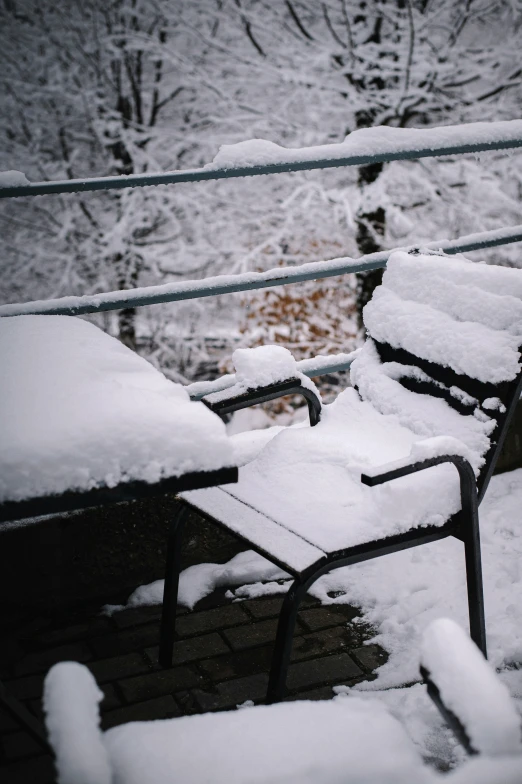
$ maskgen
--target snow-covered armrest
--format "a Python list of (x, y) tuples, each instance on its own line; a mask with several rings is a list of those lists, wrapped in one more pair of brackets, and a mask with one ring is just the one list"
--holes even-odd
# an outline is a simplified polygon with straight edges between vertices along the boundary
[(480, 753), (490, 756), (522, 754), (520, 718), (507, 690), (471, 639), (454, 621), (443, 618), (431, 623), (424, 633), (421, 651), (421, 673), (428, 687), (428, 693), (448, 724), (469, 753)]
[(438, 464), (446, 462), (453, 462), (459, 471), (462, 483), (462, 471), (474, 478), (472, 463), (477, 463), (470, 449), (460, 441), (452, 437), (442, 436), (425, 439), (414, 444), (408, 457), (383, 465), (365, 469), (361, 476), (361, 482), (369, 487), (373, 487), (404, 476), (421, 471)]
[(98, 706), (104, 695), (98, 687), (94, 678), (86, 667), (76, 662), (68, 661), (54, 665), (46, 676), (44, 687), (44, 708), (49, 739), (55, 753), (58, 784), (109, 784), (113, 781), (110, 762), (103, 740)]
[(202, 398), (202, 402), (215, 413), (222, 416), (247, 407), (292, 394), (299, 394), (304, 397), (308, 406), (311, 427), (316, 425), (320, 419), (322, 404), (318, 391), (310, 379), (298, 371), (295, 359), (287, 349), (279, 346), (263, 346), (251, 349), (237, 349), (232, 356), (236, 371), (236, 382), (231, 388), (211, 393)]

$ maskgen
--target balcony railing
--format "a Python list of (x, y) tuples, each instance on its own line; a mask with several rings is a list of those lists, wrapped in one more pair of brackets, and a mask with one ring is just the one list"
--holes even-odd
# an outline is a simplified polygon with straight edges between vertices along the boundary
[[(12, 198), (61, 193), (118, 189), (261, 175), (345, 166), (357, 166), (380, 162), (505, 150), (522, 147), (522, 119), (495, 123), (479, 123), (418, 130), (387, 128), (373, 128), (351, 134), (344, 143), (292, 150), (270, 144), (271, 162), (257, 163), (255, 149), (249, 161), (248, 148), (234, 158), (234, 148), (223, 163), (219, 159), (203, 168), (162, 173), (33, 183), (12, 187), (0, 187), (0, 198)], [(205, 297), (277, 286), (385, 267), (388, 257), (397, 248), (356, 258), (343, 257), (288, 267), (279, 267), (261, 273), (248, 272), (82, 296), (73, 296), (0, 306), (0, 317), (29, 314), (77, 315)], [(427, 248), (444, 250), (448, 254), (477, 250), (522, 241), (522, 224), (465, 236), (452, 240), (442, 239), (422, 244)], [(314, 357), (298, 363), (300, 371), (311, 377), (323, 375), (348, 369), (356, 353)], [(234, 383), (234, 375), (228, 375), (211, 382), (197, 382), (187, 386), (191, 397), (197, 400), (209, 392), (227, 388)]]

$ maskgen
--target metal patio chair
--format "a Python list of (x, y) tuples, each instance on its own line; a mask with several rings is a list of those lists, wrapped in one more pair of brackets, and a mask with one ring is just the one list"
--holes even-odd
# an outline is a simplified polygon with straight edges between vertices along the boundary
[[(410, 781), (420, 784), (440, 784), (444, 777), (424, 764), (420, 753), (397, 717), (393, 716), (380, 701), (351, 695), (318, 701), (305, 700), (161, 720), (129, 722), (101, 732), (98, 704), (104, 697), (86, 666), (75, 662), (61, 662), (48, 671), (44, 688), (44, 705), (49, 742), (55, 757), (59, 784), (139, 784), (171, 784), (174, 780), (197, 784), (211, 780), (217, 784), (245, 784), (257, 782), (327, 783), (388, 784)], [(519, 716), (508, 692), (462, 629), (446, 618), (431, 622), (424, 634), (420, 668), (428, 684), (428, 693), (439, 708), (445, 699), (453, 708), (442, 707), (442, 716), (453, 730), (458, 725), (457, 737), (471, 753), (480, 753), (480, 759), (467, 761), (448, 776), (448, 784), (463, 784), (470, 781), (518, 783), (522, 753)], [(455, 690), (462, 692), (456, 700)]]
[[(471, 637), (486, 656), (486, 645), (478, 512), (521, 392), (520, 347), (522, 343), (522, 272), (437, 254), (397, 253), (391, 255), (384, 278), (363, 314), (369, 337), (351, 369), (353, 388), (345, 390), (332, 405), (320, 410), (320, 400), (313, 406), (314, 427), (287, 428), (272, 439), (252, 462), (240, 469), (237, 486), (182, 493), (180, 511), (171, 524), (166, 570), (159, 661), (165, 667), (172, 666), (182, 527), (190, 507), (228, 531), (294, 577), (281, 608), (267, 692), (268, 704), (283, 699), (295, 622), (300, 601), (317, 578), (334, 569), (452, 536), (464, 543)], [(275, 397), (276, 388), (253, 390), (239, 400), (220, 398), (220, 412)], [(289, 379), (280, 394), (295, 390), (295, 380)], [(369, 507), (374, 515), (371, 525), (363, 523)]]

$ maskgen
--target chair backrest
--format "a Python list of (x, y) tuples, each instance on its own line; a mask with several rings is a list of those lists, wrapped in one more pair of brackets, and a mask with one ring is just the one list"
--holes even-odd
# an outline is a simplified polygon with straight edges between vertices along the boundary
[(521, 392), (520, 348), (522, 344), (522, 270), (472, 262), (466, 259), (441, 254), (396, 252), (390, 256), (383, 280), (363, 312), (369, 338), (352, 367), (352, 381), (362, 397), (382, 413), (396, 415), (402, 424), (424, 437), (447, 435), (457, 438), (470, 448), (470, 460), (476, 472), (479, 498), (483, 497)]

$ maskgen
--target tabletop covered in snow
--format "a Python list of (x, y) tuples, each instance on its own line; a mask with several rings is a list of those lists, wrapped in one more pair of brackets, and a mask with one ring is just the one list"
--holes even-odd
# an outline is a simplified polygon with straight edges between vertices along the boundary
[(112, 487), (123, 481), (140, 480), (150, 482), (191, 472), (215, 470), (233, 464), (232, 448), (222, 421), (201, 403), (192, 402), (183, 387), (170, 381), (145, 360), (93, 325), (78, 318), (59, 316), (21, 316), (0, 320), (0, 361), (2, 368), (0, 380), (0, 501), (14, 501), (72, 490), (86, 490), (100, 486)]

